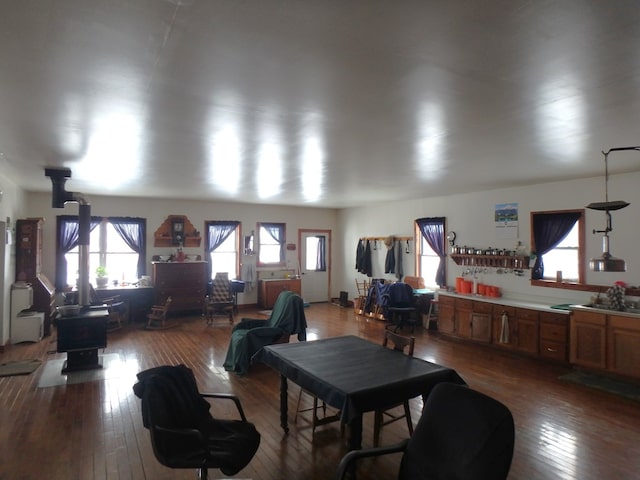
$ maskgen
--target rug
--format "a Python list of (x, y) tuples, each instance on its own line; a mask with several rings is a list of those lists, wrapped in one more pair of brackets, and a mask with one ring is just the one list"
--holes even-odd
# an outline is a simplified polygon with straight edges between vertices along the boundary
[(562, 380), (582, 385), (624, 397), (636, 401), (640, 401), (640, 385), (635, 384), (600, 375), (593, 374), (582, 372), (572, 372), (558, 377)]
[(16, 361), (12, 361), (0, 364), (0, 377), (12, 376), (21, 375), (27, 375), (32, 373), (40, 366), (42, 362), (36, 359), (28, 359), (30, 360)]
[(77, 384), (116, 378), (128, 374), (125, 363), (121, 361), (119, 354), (106, 354), (98, 356), (103, 368), (97, 369), (92, 369), (69, 372), (63, 374), (62, 371), (66, 359), (60, 359), (50, 360), (46, 362), (41, 376), (38, 383), (38, 388), (42, 388), (65, 385)]

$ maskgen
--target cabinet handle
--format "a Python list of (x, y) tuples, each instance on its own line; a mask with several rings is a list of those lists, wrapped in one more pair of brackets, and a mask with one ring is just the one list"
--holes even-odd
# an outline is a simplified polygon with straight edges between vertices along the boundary
[(558, 350), (548, 347), (547, 346), (547, 351), (552, 353), (556, 353)]

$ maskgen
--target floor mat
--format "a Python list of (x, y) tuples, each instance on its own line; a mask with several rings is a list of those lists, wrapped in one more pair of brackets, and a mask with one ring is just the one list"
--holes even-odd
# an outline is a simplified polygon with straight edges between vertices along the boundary
[(16, 361), (12, 361), (0, 364), (0, 377), (12, 376), (21, 375), (27, 375), (33, 372), (40, 366), (42, 362), (36, 359), (28, 359), (30, 360)]
[(640, 402), (640, 385), (635, 384), (600, 375), (581, 372), (572, 372), (558, 377), (562, 380), (571, 382), (614, 394)]
[(115, 378), (118, 378), (126, 372), (125, 364), (121, 360), (119, 354), (105, 354), (98, 356), (103, 368), (97, 369), (90, 369), (71, 372), (63, 374), (62, 371), (66, 359), (60, 359), (50, 360), (46, 362), (41, 376), (38, 383), (38, 388), (43, 388), (62, 385), (76, 384)]

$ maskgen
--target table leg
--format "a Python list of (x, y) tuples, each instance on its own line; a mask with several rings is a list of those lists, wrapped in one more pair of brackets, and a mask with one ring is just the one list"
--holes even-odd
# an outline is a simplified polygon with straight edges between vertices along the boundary
[(283, 375), (281, 375), (280, 394), (280, 424), (286, 434), (289, 432), (288, 423), (288, 387), (287, 378)]
[(363, 423), (362, 414), (352, 419), (349, 424), (350, 435), (349, 440), (349, 450), (356, 450), (361, 449), (362, 445), (362, 429)]

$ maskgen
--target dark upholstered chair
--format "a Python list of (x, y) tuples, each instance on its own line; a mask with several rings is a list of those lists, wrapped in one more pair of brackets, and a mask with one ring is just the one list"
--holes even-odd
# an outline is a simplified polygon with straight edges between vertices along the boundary
[[(154, 454), (161, 464), (171, 468), (191, 468), (198, 469), (198, 478), (205, 480), (208, 476), (208, 468), (220, 469), (224, 475), (235, 475), (248, 464), (256, 452), (260, 442), (260, 435), (252, 424), (247, 421), (239, 399), (231, 394), (200, 393), (191, 370), (184, 365), (155, 367), (137, 374), (138, 381), (133, 387), (135, 394), (142, 399), (142, 413), (144, 426), (149, 430)], [(240, 419), (233, 420), (213, 418), (209, 411), (211, 404), (205, 399), (230, 399), (236, 404)]]
[(348, 471), (354, 471), (358, 459), (402, 452), (403, 454), (397, 480), (502, 480), (507, 478), (512, 460), (515, 436), (512, 414), (506, 406), (490, 397), (467, 387), (449, 383), (441, 383), (436, 385), (427, 399), (422, 415), (411, 438), (392, 446), (350, 451), (344, 456), (337, 469), (336, 479), (343, 479)]
[(271, 344), (288, 342), (291, 335), (297, 334), (298, 340), (302, 341), (306, 340), (306, 320), (304, 310), (304, 303), (301, 297), (292, 291), (282, 291), (276, 300), (271, 314), (268, 319), (258, 319), (244, 318), (233, 328), (224, 365), (225, 370), (243, 375), (248, 372), (252, 357), (263, 347)]

